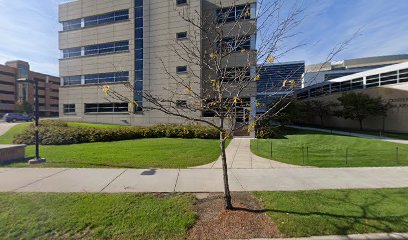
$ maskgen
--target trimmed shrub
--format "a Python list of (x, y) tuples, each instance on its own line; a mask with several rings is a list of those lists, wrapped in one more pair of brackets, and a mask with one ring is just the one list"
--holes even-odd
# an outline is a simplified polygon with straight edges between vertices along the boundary
[[(213, 139), (219, 139), (219, 132), (214, 128), (205, 126), (191, 125), (158, 125), (150, 127), (134, 127), (112, 128), (73, 127), (69, 127), (65, 122), (59, 121), (42, 121), (39, 126), (39, 136), (40, 144), (45, 145), (63, 145), (84, 143), (116, 141), (137, 139), (146, 138), (161, 138), (165, 137), (170, 138), (190, 138)], [(30, 125), (23, 133), (16, 136), (13, 142), (17, 144), (34, 144), (34, 137), (35, 129), (34, 125)]]
[(277, 138), (281, 138), (283, 135), (282, 131), (277, 127), (269, 127), (265, 126), (263, 127), (257, 127), (256, 130), (256, 138), (263, 139)]

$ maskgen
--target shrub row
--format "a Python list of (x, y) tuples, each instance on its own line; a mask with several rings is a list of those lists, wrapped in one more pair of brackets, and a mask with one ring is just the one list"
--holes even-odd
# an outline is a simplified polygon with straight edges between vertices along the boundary
[(256, 138), (263, 139), (280, 138), (284, 135), (281, 128), (277, 127), (263, 126), (259, 127), (257, 127), (255, 132), (256, 136)]
[[(45, 145), (63, 145), (84, 143), (116, 141), (137, 139), (146, 138), (190, 138), (213, 139), (219, 139), (219, 134), (215, 128), (195, 125), (158, 125), (150, 127), (133, 127), (111, 128), (74, 127), (68, 127), (66, 123), (59, 121), (49, 121), (47, 122), (42, 122), (39, 127), (39, 136), (40, 144)], [(34, 137), (35, 129), (34, 125), (30, 125), (23, 133), (16, 136), (13, 143), (20, 144), (34, 144)]]

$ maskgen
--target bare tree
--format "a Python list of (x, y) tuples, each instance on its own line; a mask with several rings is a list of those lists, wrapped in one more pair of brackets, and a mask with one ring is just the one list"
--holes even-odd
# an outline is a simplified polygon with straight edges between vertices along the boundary
[[(248, 97), (256, 95), (256, 85), (260, 78), (260, 71), (264, 65), (274, 62), (287, 53), (303, 45), (303, 44), (289, 47), (285, 46), (285, 41), (297, 35), (294, 31), (302, 20), (303, 7), (298, 4), (293, 5), (290, 9), (284, 8), (284, 1), (279, 0), (267, 1), (263, 0), (231, 1), (213, 0), (219, 11), (188, 12), (180, 11), (179, 16), (192, 27), (188, 38), (182, 41), (175, 41), (168, 45), (178, 58), (188, 66), (188, 71), (184, 74), (179, 74), (174, 70), (167, 67), (164, 59), (160, 58), (163, 68), (171, 83), (161, 89), (162, 94), (148, 90), (143, 91), (143, 99), (147, 104), (143, 106), (143, 111), (158, 111), (187, 121), (211, 125), (219, 131), (224, 187), (225, 209), (233, 209), (229, 185), (226, 149), (226, 140), (238, 130), (245, 129), (252, 131), (257, 121), (261, 120), (265, 115), (277, 114), (291, 103), (283, 106), (279, 103), (293, 94), (294, 90), (300, 87), (300, 83), (289, 77), (279, 85), (266, 86), (265, 92), (284, 92), (260, 115), (253, 111), (240, 111), (251, 106), (261, 106), (257, 99)], [(113, 87), (103, 85), (103, 90), (109, 97), (136, 105), (135, 101), (123, 95)], [(126, 83), (127, 88), (134, 90), (134, 86), (130, 83)], [(256, 35), (256, 48), (253, 44)]]

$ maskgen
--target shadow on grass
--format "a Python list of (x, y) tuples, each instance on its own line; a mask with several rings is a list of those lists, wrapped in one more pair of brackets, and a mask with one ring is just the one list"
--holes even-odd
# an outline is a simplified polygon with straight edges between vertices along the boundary
[[(346, 192), (340, 197), (335, 197), (323, 196), (327, 202), (322, 198), (323, 202), (316, 203), (316, 206), (326, 203), (331, 209), (335, 209), (335, 211), (331, 211), (327, 209), (317, 210), (318, 206), (311, 211), (306, 210), (302, 211), (296, 211), (292, 210), (288, 207), (287, 209), (267, 209), (234, 208), (235, 211), (242, 211), (254, 213), (269, 213), (287, 215), (289, 219), (292, 217), (298, 218), (307, 217), (320, 217), (319, 221), (325, 222), (328, 226), (327, 229), (334, 229), (334, 232), (329, 234), (344, 235), (355, 233), (367, 233), (358, 231), (362, 229), (366, 229), (369, 231), (383, 232), (387, 233), (399, 231), (408, 231), (408, 213), (404, 213), (398, 214), (399, 210), (395, 210), (391, 215), (386, 213), (390, 209), (385, 206), (392, 202), (392, 198), (387, 194), (376, 192), (376, 196), (375, 199), (371, 199), (365, 198), (362, 202), (356, 203), (351, 200), (350, 192)], [(295, 228), (308, 228), (302, 224), (304, 224), (309, 220), (303, 221), (299, 219), (296, 220), (292, 219)], [(344, 207), (351, 207), (353, 208), (343, 214), (341, 210)], [(324, 233), (317, 232), (316, 235), (324, 235)], [(382, 205), (387, 209), (380, 209)], [(296, 226), (297, 222), (303, 226)], [(333, 206), (328, 204), (337, 204), (337, 206)], [(385, 200), (387, 204), (384, 203)]]

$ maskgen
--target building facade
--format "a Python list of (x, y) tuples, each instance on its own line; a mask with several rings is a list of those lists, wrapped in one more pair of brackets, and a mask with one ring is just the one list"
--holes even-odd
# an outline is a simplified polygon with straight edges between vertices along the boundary
[(333, 79), (358, 73), (395, 64), (402, 63), (408, 61), (408, 54), (402, 54), (400, 55), (393, 55), (381, 56), (362, 58), (352, 59), (341, 61), (322, 64), (318, 64), (310, 65), (306, 66), (305, 72), (302, 84), (302, 87), (307, 87), (319, 83)]
[[(334, 79), (305, 88), (297, 92), (297, 99), (304, 101), (316, 100), (336, 103), (338, 98), (344, 93), (352, 91), (364, 93), (372, 97), (381, 97), (385, 103), (389, 103), (392, 107), (388, 112), (386, 118), (378, 117), (371, 117), (364, 121), (364, 128), (377, 131), (403, 132), (408, 133), (408, 124), (405, 123), (408, 116), (408, 62), (401, 63), (374, 69), (342, 77)], [(324, 120), (326, 126), (344, 128), (348, 129), (352, 128), (359, 129), (358, 121), (349, 120), (333, 116), (327, 116)], [(308, 124), (319, 124), (321, 120), (317, 118), (309, 120)]]
[(259, 68), (257, 72), (259, 73), (260, 78), (257, 82), (257, 100), (258, 104), (257, 113), (263, 113), (272, 102), (277, 99), (293, 94), (297, 90), (301, 88), (302, 84), (302, 77), (304, 73), (305, 69), (305, 61), (297, 61), (295, 62), (287, 62), (271, 64), (267, 64)]
[(22, 61), (10, 61), (5, 63), (5, 65), (0, 65), (0, 115), (16, 112), (18, 109), (18, 105), (21, 105), (25, 102), (29, 103), (34, 108), (35, 82), (38, 82), (39, 92), (39, 115), (49, 117), (54, 116), (58, 116), (59, 110), (59, 91), (60, 79), (57, 77), (32, 71), (31, 72), (29, 63)]
[[(233, 0), (223, 1), (223, 7), (218, 0), (157, 0), (153, 1), (143, 0), (79, 0), (59, 5), (59, 20), (63, 28), (59, 35), (59, 46), (62, 53), (60, 64), (61, 85), (60, 94), (60, 118), (67, 120), (136, 125), (144, 126), (165, 123), (182, 123), (182, 119), (166, 115), (158, 111), (143, 111), (150, 106), (143, 98), (143, 92), (153, 93), (164, 96), (168, 95), (167, 89), (176, 83), (168, 74), (180, 75), (193, 79), (191, 87), (200, 92), (205, 86), (203, 79), (210, 74), (198, 64), (193, 64), (174, 51), (177, 42), (182, 40), (185, 47), (197, 48), (197, 55), (204, 55), (208, 46), (202, 37), (202, 31), (195, 25), (183, 19), (183, 16), (192, 16), (198, 13), (202, 16), (212, 14), (215, 18), (228, 3), (237, 6), (227, 13), (234, 19), (238, 16), (237, 12), (245, 10), (239, 8), (248, 4), (247, 0)], [(136, 107), (127, 101), (119, 101), (106, 96), (102, 89), (106, 85), (113, 87), (125, 97), (134, 100)], [(231, 63), (235, 67), (248, 63), (243, 53), (238, 52)], [(256, 25), (253, 12), (257, 8), (254, 6), (242, 21), (247, 22), (252, 26)], [(248, 36), (250, 48), (256, 48), (256, 42)], [(235, 35), (242, 34), (242, 29), (229, 33)], [(191, 113), (203, 118), (203, 113)], [(247, 93), (248, 97), (255, 94)]]

